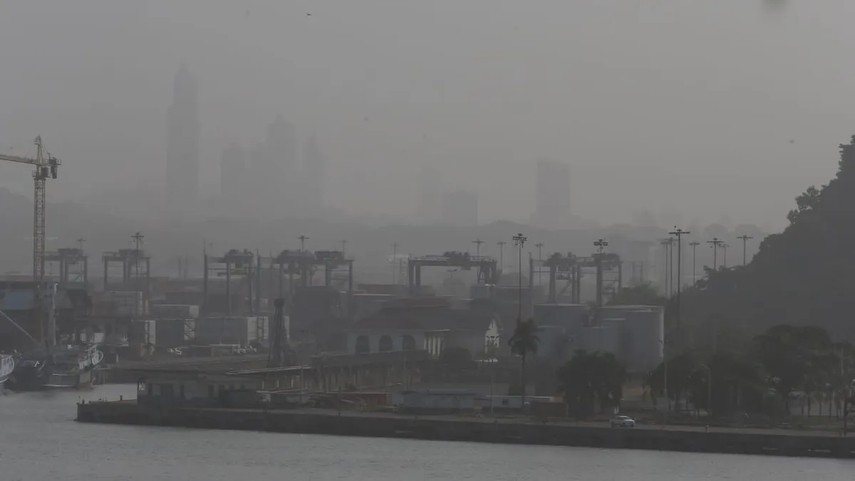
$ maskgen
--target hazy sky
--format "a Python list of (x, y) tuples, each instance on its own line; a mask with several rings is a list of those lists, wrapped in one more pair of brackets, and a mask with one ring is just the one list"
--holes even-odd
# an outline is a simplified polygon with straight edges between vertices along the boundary
[[(31, 139), (40, 132), (51, 150), (64, 161), (60, 180), (50, 183), (49, 197), (81, 196), (108, 187), (161, 189), (165, 172), (166, 112), (171, 100), (172, 76), (183, 59), (200, 79), (203, 187), (210, 194), (217, 192), (220, 150), (236, 139), (248, 147), (262, 140), (266, 124), (280, 112), (305, 134), (316, 133), (329, 161), (332, 203), (353, 209), (403, 215), (414, 210), (413, 179), (423, 163), (434, 162), (454, 187), (478, 191), (482, 219), (527, 219), (534, 206), (534, 160), (543, 156), (572, 165), (573, 213), (605, 222), (625, 221), (641, 207), (710, 222), (722, 218), (780, 228), (794, 197), (810, 184), (827, 182), (836, 168), (837, 146), (855, 132), (850, 103), (855, 96), (855, 65), (852, 61), (854, 2), (850, 0), (791, 0), (784, 10), (770, 11), (758, 0), (286, 0), (0, 0), (0, 150), (32, 155)], [(29, 194), (31, 178), (24, 166), (0, 165), (0, 185)]]

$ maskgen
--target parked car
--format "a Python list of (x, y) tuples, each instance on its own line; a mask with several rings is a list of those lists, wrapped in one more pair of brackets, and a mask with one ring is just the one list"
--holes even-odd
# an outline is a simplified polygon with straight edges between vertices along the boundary
[(627, 416), (619, 415), (610, 419), (609, 423), (612, 428), (618, 427), (625, 428), (634, 428), (636, 424), (635, 420)]

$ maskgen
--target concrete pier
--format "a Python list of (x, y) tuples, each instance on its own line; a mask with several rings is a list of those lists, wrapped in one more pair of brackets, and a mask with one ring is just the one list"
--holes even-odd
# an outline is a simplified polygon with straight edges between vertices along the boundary
[(679, 451), (686, 452), (746, 454), (813, 457), (855, 458), (855, 438), (844, 438), (832, 433), (800, 433), (796, 431), (782, 431), (733, 429), (708, 432), (670, 427), (649, 427), (630, 429), (616, 429), (568, 424), (526, 422), (521, 420), (500, 420), (447, 416), (413, 417), (391, 414), (344, 412), (339, 415), (336, 411), (316, 409), (282, 410), (145, 407), (132, 402), (103, 402), (77, 405), (77, 421), (82, 422), (294, 433), (477, 442)]

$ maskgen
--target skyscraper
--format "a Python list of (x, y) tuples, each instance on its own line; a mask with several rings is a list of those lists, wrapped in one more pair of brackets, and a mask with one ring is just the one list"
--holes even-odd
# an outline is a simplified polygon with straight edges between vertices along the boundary
[(173, 101), (168, 111), (167, 168), (167, 204), (171, 211), (191, 212), (197, 207), (199, 184), (199, 132), (198, 99), (198, 85), (196, 77), (182, 64), (174, 77), (173, 90)]
[(536, 207), (533, 222), (538, 228), (568, 228), (570, 220), (570, 169), (568, 165), (543, 159), (537, 161)]
[(238, 207), (242, 202), (247, 191), (244, 188), (247, 178), (247, 171), (245, 153), (236, 142), (232, 142), (227, 148), (223, 150), (221, 158), (221, 184), (220, 193), (221, 197), (226, 204)]
[(312, 216), (322, 215), (323, 211), (325, 199), (325, 180), (326, 170), (325, 159), (319, 147), (315, 136), (311, 134), (303, 144), (302, 153), (302, 185), (305, 189), (304, 197), (305, 201), (300, 204), (306, 206), (305, 213)]
[(275, 205), (277, 212), (293, 214), (300, 199), (301, 184), (298, 178), (297, 163), (297, 153), (298, 143), (294, 127), (280, 115), (268, 126), (265, 141), (265, 148), (263, 161), (258, 170), (263, 174), (259, 187), (264, 191), (262, 196), (271, 207)]

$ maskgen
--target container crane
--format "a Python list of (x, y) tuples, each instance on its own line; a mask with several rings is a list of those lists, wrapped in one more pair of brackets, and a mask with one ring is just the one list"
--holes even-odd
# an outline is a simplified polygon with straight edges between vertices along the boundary
[(37, 148), (36, 158), (15, 156), (0, 154), (0, 161), (5, 161), (32, 165), (34, 169), (32, 174), (34, 181), (34, 217), (33, 248), (34, 322), (38, 330), (37, 338), (43, 342), (44, 337), (42, 317), (43, 307), (45, 240), (45, 189), (47, 179), (56, 179), (58, 167), (61, 163), (57, 158), (52, 156), (44, 147), (41, 136), (37, 136), (34, 141)]

